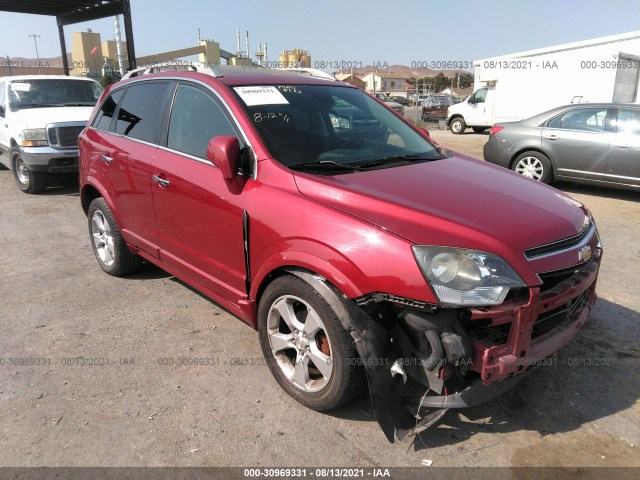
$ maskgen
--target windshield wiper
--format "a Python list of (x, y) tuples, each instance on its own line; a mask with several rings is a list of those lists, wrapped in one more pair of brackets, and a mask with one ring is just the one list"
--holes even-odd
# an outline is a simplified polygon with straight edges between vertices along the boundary
[(357, 167), (361, 169), (365, 169), (378, 166), (395, 163), (404, 162), (427, 161), (440, 159), (442, 158), (436, 158), (426, 157), (423, 155), (393, 155), (362, 163), (358, 164)]
[(330, 160), (321, 160), (319, 161), (303, 162), (287, 165), (288, 168), (293, 169), (317, 169), (328, 170), (337, 169), (354, 171), (355, 170), (361, 170), (360, 166), (348, 165), (343, 164)]

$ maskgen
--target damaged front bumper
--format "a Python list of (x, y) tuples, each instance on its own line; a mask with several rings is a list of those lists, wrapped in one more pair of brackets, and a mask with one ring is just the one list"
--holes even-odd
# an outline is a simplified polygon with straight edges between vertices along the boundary
[(502, 395), (534, 368), (556, 352), (572, 338), (584, 324), (596, 300), (595, 288), (602, 253), (599, 248), (587, 263), (563, 271), (540, 275), (543, 285), (526, 289), (519, 296), (494, 307), (437, 309), (407, 306), (406, 302), (394, 304), (381, 295), (371, 296), (358, 307), (354, 304), (345, 326), (351, 333), (367, 373), (372, 404), (378, 422), (390, 442), (396, 438), (402, 439), (433, 423), (439, 416), (421, 414), (426, 409), (464, 408), (480, 404)]

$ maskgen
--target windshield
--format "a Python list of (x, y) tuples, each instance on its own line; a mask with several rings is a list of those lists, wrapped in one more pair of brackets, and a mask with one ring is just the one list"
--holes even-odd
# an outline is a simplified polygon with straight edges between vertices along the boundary
[(103, 90), (98, 83), (81, 80), (43, 79), (29, 79), (27, 80), (13, 80), (10, 84), (10, 109), (14, 111), (24, 108), (37, 108), (65, 106), (94, 106)]
[(419, 161), (430, 161), (444, 158), (442, 152), (395, 115), (364, 92), (350, 87), (319, 85), (277, 85), (271, 86), (237, 87), (233, 90), (273, 157), (286, 166), (295, 170), (308, 170), (314, 173), (331, 175), (375, 168), (386, 168)]

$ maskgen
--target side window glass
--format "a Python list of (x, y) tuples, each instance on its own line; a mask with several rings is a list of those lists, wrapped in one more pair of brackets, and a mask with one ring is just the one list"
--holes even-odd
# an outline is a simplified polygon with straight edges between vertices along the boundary
[(109, 131), (112, 119), (118, 103), (122, 97), (125, 89), (121, 89), (110, 95), (104, 102), (96, 115), (92, 124), (92, 127), (100, 130)]
[(209, 141), (214, 137), (220, 135), (238, 136), (228, 118), (214, 99), (200, 89), (183, 84), (178, 87), (172, 109), (168, 132), (167, 147), (182, 152), (201, 158), (206, 159), (206, 151)]
[(104, 89), (101, 85), (96, 82), (92, 82), (92, 89), (95, 101), (97, 102), (99, 99)]
[(630, 109), (620, 109), (618, 115), (617, 124), (617, 128), (618, 132), (625, 135), (629, 135), (640, 136), (640, 110)]
[(474, 103), (484, 103), (486, 100), (487, 93), (488, 89), (484, 88), (485, 89), (480, 89), (475, 92), (472, 99)]
[(118, 110), (115, 132), (121, 134), (152, 143), (158, 143), (161, 126), (164, 103), (169, 87), (168, 83), (144, 83), (133, 85), (128, 88)]
[(5, 101), (5, 84), (4, 82), (0, 82), (0, 106), (4, 107), (6, 110)]
[(592, 132), (603, 132), (605, 129), (605, 123), (607, 115), (607, 108), (582, 108), (567, 112), (553, 119), (547, 124), (549, 128), (556, 128)]

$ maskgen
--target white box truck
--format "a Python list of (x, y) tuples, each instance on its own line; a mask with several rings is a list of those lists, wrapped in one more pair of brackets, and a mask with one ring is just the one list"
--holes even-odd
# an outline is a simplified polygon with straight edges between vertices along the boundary
[(462, 134), (468, 126), (478, 133), (483, 132), (495, 123), (521, 120), (558, 106), (581, 102), (638, 102), (640, 98), (640, 31), (568, 44), (475, 61), (475, 92), (462, 102), (448, 108), (447, 123), (453, 134)]

